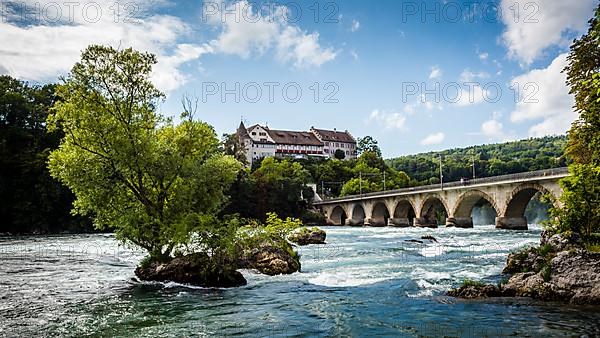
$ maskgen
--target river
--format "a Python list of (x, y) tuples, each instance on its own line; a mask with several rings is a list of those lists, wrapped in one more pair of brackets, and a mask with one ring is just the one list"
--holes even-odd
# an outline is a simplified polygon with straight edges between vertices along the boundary
[[(481, 279), (497, 283), (508, 252), (539, 241), (540, 229), (535, 227), (528, 231), (500, 231), (491, 226), (477, 226), (472, 229), (415, 229), (326, 227), (328, 245), (301, 248), (302, 273), (285, 276), (270, 277), (243, 270), (249, 285), (234, 289), (212, 289), (194, 288), (171, 283), (138, 283), (132, 271), (143, 256), (141, 252), (120, 246), (111, 235), (79, 235), (11, 238), (0, 238), (0, 336), (130, 336), (134, 337), (231, 336), (332, 336), (425, 337), (436, 336), (459, 337), (514, 336), (526, 337), (573, 336), (600, 336), (600, 308), (547, 304), (525, 299), (501, 299), (478, 301), (459, 300), (444, 296), (444, 291), (466, 279)], [(405, 242), (425, 235), (434, 235), (439, 242)]]

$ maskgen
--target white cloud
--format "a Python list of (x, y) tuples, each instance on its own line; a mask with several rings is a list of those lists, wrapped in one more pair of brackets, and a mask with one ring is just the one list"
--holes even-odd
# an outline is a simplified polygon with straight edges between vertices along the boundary
[(187, 82), (188, 78), (181, 71), (177, 70), (180, 66), (190, 61), (198, 59), (205, 54), (209, 54), (213, 52), (212, 47), (206, 44), (202, 46), (187, 44), (178, 44), (172, 55), (162, 57), (159, 62), (155, 67), (153, 72), (152, 79), (153, 83), (159, 88), (168, 92), (176, 89), (183, 84)]
[(516, 58), (526, 65), (530, 64), (539, 57), (546, 48), (556, 45), (567, 46), (571, 41), (572, 36), (567, 35), (573, 32), (581, 32), (586, 29), (588, 20), (592, 16), (598, 0), (555, 1), (551, 0), (502, 0), (501, 5), (502, 20), (506, 26), (502, 38), (509, 50), (509, 56)]
[(483, 89), (480, 85), (473, 82), (469, 83), (467, 81), (465, 88), (461, 89), (459, 96), (456, 100), (455, 104), (461, 107), (480, 104), (486, 101), (486, 99), (493, 99), (496, 94), (490, 94), (489, 91)]
[(359, 59), (359, 55), (358, 54), (355, 50), (351, 50), (350, 53), (354, 60), (357, 61)]
[(520, 88), (521, 98), (517, 103), (515, 109), (511, 115), (511, 121), (516, 123), (528, 121), (542, 120), (543, 121), (533, 126), (529, 130), (529, 135), (533, 137), (556, 134), (561, 134), (567, 131), (577, 116), (573, 109), (574, 103), (574, 98), (569, 93), (566, 83), (566, 74), (561, 72), (567, 64), (567, 53), (559, 55), (546, 69), (535, 69), (517, 77), (512, 80), (512, 84), (513, 88)]
[(439, 103), (428, 101), (426, 95), (422, 94), (413, 103), (409, 103), (404, 106), (403, 110), (406, 114), (411, 115), (415, 114), (422, 106), (428, 111), (435, 110), (433, 109), (443, 110), (443, 106)]
[(441, 144), (445, 139), (445, 135), (442, 131), (438, 133), (431, 134), (424, 138), (421, 142), (422, 145), (432, 145)]
[(330, 48), (323, 48), (319, 43), (319, 32), (308, 33), (289, 23), (287, 17), (289, 10), (284, 6), (270, 6), (266, 12), (259, 8), (255, 8), (246, 0), (242, 0), (227, 6), (225, 13), (232, 14), (227, 16), (215, 15), (210, 23), (222, 29), (218, 37), (210, 43), (216, 52), (237, 55), (243, 58), (247, 58), (254, 54), (262, 55), (270, 50), (274, 50), (278, 59), (283, 62), (292, 62), (294, 66), (298, 68), (317, 67), (336, 58), (337, 52)]
[(438, 79), (442, 77), (443, 73), (441, 69), (437, 66), (433, 66), (432, 68), (431, 66), (431, 72), (429, 76), (429, 79)]
[(503, 138), (504, 134), (503, 129), (503, 124), (498, 121), (494, 119), (492, 119), (484, 122), (481, 127), (481, 131), (483, 135), (490, 139), (499, 139)]
[(460, 76), (459, 81), (463, 83), (476, 81), (477, 80), (486, 79), (490, 77), (490, 75), (486, 72), (480, 71), (482, 72), (473, 72), (468, 68), (462, 72)]
[(360, 22), (358, 20), (354, 20), (352, 21), (351, 30), (353, 32), (355, 32), (359, 30), (361, 25), (360, 26)]
[[(153, 75), (157, 85), (162, 91), (170, 91), (184, 84), (187, 77), (179, 70), (182, 65), (198, 58), (209, 50), (205, 45), (181, 44), (177, 41), (189, 32), (188, 26), (179, 19), (173, 16), (148, 14), (147, 2), (139, 0), (130, 2), (132, 6), (137, 6), (136, 16), (125, 20), (116, 20), (108, 2), (96, 2), (92, 0), (79, 1), (73, 11), (69, 7), (76, 3), (52, 3), (61, 7), (62, 15), (58, 21), (51, 23), (42, 21), (26, 25), (17, 25), (19, 18), (16, 13), (7, 13), (0, 23), (0, 44), (2, 48), (0, 55), (0, 68), (6, 69), (6, 73), (21, 79), (44, 82), (55, 80), (57, 76), (66, 74), (80, 56), (81, 51), (91, 44), (104, 44), (122, 48), (131, 47), (156, 54), (159, 62), (155, 67)], [(37, 14), (36, 1), (28, 0), (20, 3), (29, 7)], [(104, 15), (96, 16), (94, 8), (99, 8)], [(88, 16), (84, 16), (86, 6), (93, 9), (87, 10)]]
[[(99, 2), (92, 0), (84, 0), (77, 2), (52, 3), (52, 6), (59, 6), (63, 16), (55, 22), (37, 21), (23, 25), (20, 13), (2, 12), (3, 17), (0, 21), (0, 74), (7, 74), (21, 79), (41, 82), (55, 81), (58, 76), (65, 75), (79, 58), (82, 51), (90, 44), (100, 44), (123, 48), (133, 47), (137, 50), (151, 52), (157, 56), (158, 64), (154, 67), (152, 78), (158, 88), (166, 92), (173, 91), (186, 83), (188, 77), (181, 68), (186, 64), (200, 59), (202, 55), (216, 53), (234, 54), (247, 58), (253, 53), (261, 54), (272, 48), (280, 61), (293, 63), (298, 68), (321, 65), (336, 58), (336, 51), (319, 46), (319, 33), (308, 33), (285, 22), (286, 7), (279, 6), (274, 13), (255, 22), (246, 19), (238, 20), (231, 16), (225, 16), (230, 22), (221, 22), (221, 15), (210, 15), (209, 24), (222, 27), (219, 38), (209, 43), (192, 43), (192, 28), (175, 16), (152, 14), (158, 7), (171, 5), (167, 0), (144, 1), (134, 0), (127, 3), (128, 8), (136, 8), (135, 12), (127, 12), (122, 3)], [(34, 14), (39, 12), (39, 3), (34, 0), (24, 0), (17, 5), (29, 7)], [(99, 8), (102, 14), (96, 18), (94, 10), (82, 10), (86, 8)], [(247, 1), (240, 1), (230, 6), (247, 6), (251, 8)], [(121, 5), (122, 16), (115, 18), (115, 8)]]
[(484, 52), (479, 54), (479, 59), (482, 61), (486, 61), (489, 57), (489, 53)]
[(376, 109), (371, 112), (368, 118), (368, 121), (372, 121), (377, 123), (386, 129), (400, 129), (400, 130), (404, 129), (406, 121), (406, 117), (402, 114), (397, 112), (387, 112), (381, 111)]

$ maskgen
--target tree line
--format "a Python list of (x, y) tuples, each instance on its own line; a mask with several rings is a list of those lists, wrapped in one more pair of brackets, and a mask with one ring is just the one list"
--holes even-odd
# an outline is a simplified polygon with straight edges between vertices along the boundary
[(411, 155), (390, 159), (386, 161), (389, 165), (397, 170), (406, 172), (411, 178), (410, 184), (413, 186), (440, 183), (440, 158), (442, 165), (444, 181), (458, 181), (462, 178), (468, 179), (474, 177), (479, 178), (495, 176), (562, 167), (566, 167), (569, 161), (565, 155), (565, 149), (567, 142), (566, 134), (561, 136), (549, 136), (503, 143), (477, 146)]
[(77, 232), (87, 232), (93, 229), (91, 221), (85, 217), (71, 215), (70, 210), (75, 197), (69, 189), (50, 176), (47, 166), (48, 156), (52, 150), (57, 149), (63, 133), (59, 131), (47, 132), (46, 120), (52, 106), (59, 100), (56, 94), (56, 85), (52, 84), (40, 86), (31, 85), (7, 76), (0, 76), (0, 233), (55, 233), (64, 231)]

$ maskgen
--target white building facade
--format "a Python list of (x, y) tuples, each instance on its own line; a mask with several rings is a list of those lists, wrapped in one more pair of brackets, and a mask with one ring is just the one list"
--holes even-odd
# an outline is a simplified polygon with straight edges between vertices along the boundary
[(265, 126), (255, 125), (247, 128), (241, 122), (237, 132), (240, 143), (245, 149), (247, 161), (251, 164), (256, 161), (266, 157), (285, 157), (306, 158), (312, 156), (334, 158), (336, 150), (341, 149), (344, 153), (344, 158), (349, 159), (356, 158), (356, 141), (348, 131), (342, 132), (311, 128), (311, 131), (294, 131), (274, 130)]

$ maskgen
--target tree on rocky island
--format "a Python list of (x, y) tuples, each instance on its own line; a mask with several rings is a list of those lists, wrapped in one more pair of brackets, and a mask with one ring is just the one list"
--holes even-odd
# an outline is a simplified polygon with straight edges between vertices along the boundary
[(60, 130), (65, 134), (58, 150), (53, 151), (49, 158), (49, 167), (52, 175), (71, 189), (75, 193), (74, 213), (92, 216), (97, 228), (114, 228), (118, 240), (146, 249), (154, 260), (167, 260), (176, 246), (187, 243), (198, 229), (215, 228), (214, 233), (218, 232), (219, 223), (213, 217), (226, 199), (225, 190), (233, 181), (242, 165), (232, 157), (219, 153), (219, 141), (211, 125), (193, 120), (191, 105), (186, 106), (178, 124), (156, 112), (157, 106), (165, 97), (149, 80), (153, 65), (157, 62), (154, 55), (129, 49), (121, 50), (103, 46), (90, 46), (82, 54), (81, 59), (56, 91), (60, 98), (47, 119), (49, 131)]

